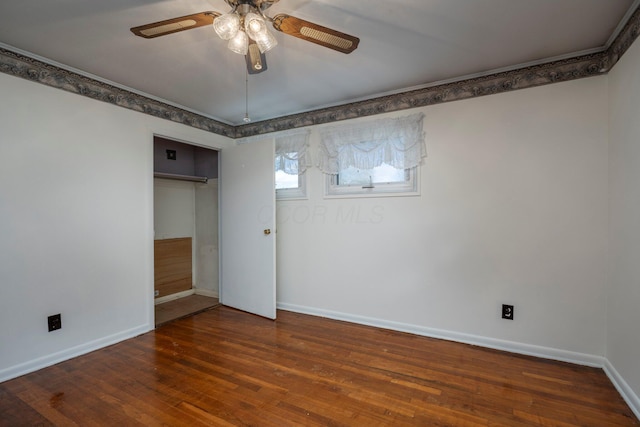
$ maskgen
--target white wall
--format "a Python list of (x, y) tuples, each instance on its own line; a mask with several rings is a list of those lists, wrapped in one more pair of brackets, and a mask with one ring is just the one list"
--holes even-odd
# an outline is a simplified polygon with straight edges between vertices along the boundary
[[(323, 199), (324, 180), (316, 167), (308, 171), (309, 201), (278, 201), (278, 300), (280, 307), (475, 342), (588, 363), (600, 364), (605, 353), (605, 286), (607, 279), (607, 79), (603, 76), (423, 108), (428, 156), (421, 167), (421, 196), (359, 199)], [(515, 304), (515, 321), (500, 320), (501, 303)], [(317, 126), (312, 132), (312, 144), (318, 144)], [(390, 114), (397, 117), (415, 112), (410, 111)]]
[[(146, 331), (153, 329), (153, 174), (152, 142), (154, 133), (204, 146), (222, 148), (231, 143), (226, 138), (89, 99), (4, 74), (0, 75), (0, 223), (0, 381)], [(47, 315), (62, 313), (62, 330), (47, 333)]]
[(195, 240), (196, 217), (195, 208), (195, 187), (193, 182), (180, 181), (155, 178), (154, 183), (154, 236), (156, 240), (190, 237)]
[(611, 370), (620, 375), (626, 382), (620, 390), (633, 400), (636, 413), (640, 418), (640, 314), (640, 137), (640, 42), (636, 41), (622, 58), (609, 75), (610, 85), (609, 108), (610, 131), (609, 135), (610, 145), (610, 289), (608, 294), (607, 315), (607, 357)]

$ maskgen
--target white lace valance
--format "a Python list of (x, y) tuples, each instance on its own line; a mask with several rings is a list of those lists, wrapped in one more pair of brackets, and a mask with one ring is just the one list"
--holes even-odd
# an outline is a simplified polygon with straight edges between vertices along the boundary
[(320, 130), (321, 140), (318, 157), (318, 167), (326, 174), (336, 175), (341, 171), (351, 166), (360, 169), (371, 169), (385, 163), (399, 169), (408, 169), (418, 166), (422, 158), (426, 156), (426, 148), (424, 138), (423, 124), (424, 114), (420, 113), (400, 118), (393, 118), (377, 120), (372, 122), (361, 122), (355, 125), (330, 127)]
[(310, 130), (298, 131), (286, 132), (275, 137), (275, 171), (282, 171), (291, 175), (296, 175), (304, 173), (308, 167), (312, 166), (312, 164), (309, 147), (309, 140)]

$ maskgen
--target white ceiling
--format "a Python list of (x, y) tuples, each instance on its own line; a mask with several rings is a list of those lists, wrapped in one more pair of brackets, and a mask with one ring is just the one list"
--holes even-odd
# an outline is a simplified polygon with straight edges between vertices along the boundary
[[(361, 41), (357, 50), (347, 55), (274, 31), (279, 44), (267, 54), (268, 71), (249, 77), (249, 113), (253, 122), (369, 98), (413, 88), (549, 59), (602, 50), (630, 10), (638, 5), (638, 0), (281, 0), (268, 11), (268, 16), (285, 13), (359, 37)], [(141, 39), (128, 31), (131, 27), (208, 10), (227, 12), (231, 8), (222, 0), (30, 0), (8, 1), (0, 2), (0, 44), (31, 54), (229, 124), (242, 124), (245, 113), (245, 65), (243, 57), (230, 52), (209, 26), (153, 39)]]

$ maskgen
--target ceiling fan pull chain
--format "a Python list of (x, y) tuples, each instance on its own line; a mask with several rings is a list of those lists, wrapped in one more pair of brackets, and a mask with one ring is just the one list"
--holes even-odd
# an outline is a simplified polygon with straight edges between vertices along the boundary
[(249, 123), (251, 120), (248, 113), (248, 96), (249, 98), (248, 91), (248, 71), (245, 67), (246, 72), (245, 75), (245, 116), (243, 120), (245, 123)]

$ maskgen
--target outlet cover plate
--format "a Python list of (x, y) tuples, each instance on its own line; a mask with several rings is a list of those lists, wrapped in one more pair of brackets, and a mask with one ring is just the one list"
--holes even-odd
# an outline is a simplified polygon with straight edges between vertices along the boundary
[(512, 320), (514, 319), (514, 306), (512, 305), (503, 304), (502, 307), (502, 317), (503, 319)]
[(55, 314), (57, 315), (48, 316), (48, 331), (50, 332), (61, 329), (61, 314)]

